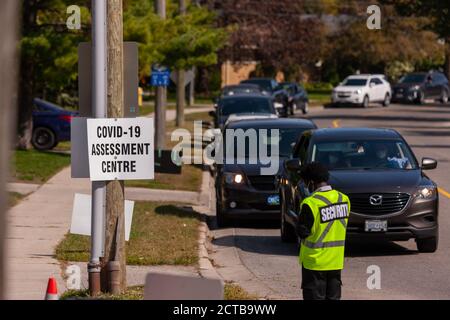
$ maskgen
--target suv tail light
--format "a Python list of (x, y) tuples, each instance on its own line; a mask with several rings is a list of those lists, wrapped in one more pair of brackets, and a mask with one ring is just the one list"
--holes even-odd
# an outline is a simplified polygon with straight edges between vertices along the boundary
[(61, 115), (57, 118), (59, 118), (59, 120), (65, 121), (70, 123), (72, 120), (73, 116), (71, 115)]

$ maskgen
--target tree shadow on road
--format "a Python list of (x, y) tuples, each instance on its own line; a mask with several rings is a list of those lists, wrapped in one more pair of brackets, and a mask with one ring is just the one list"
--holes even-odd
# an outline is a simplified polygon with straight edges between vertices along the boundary
[[(280, 236), (262, 235), (228, 235), (217, 238), (212, 241), (213, 245), (224, 247), (235, 247), (246, 252), (267, 255), (294, 256), (298, 256), (299, 253), (297, 244), (293, 243), (282, 243)], [(345, 257), (368, 257), (391, 256), (411, 255), (418, 254), (418, 250), (411, 250), (397, 243), (388, 241), (373, 241), (367, 240), (363, 241), (359, 240), (348, 240), (346, 246)]]
[(367, 257), (388, 256), (411, 255), (418, 254), (418, 250), (411, 250), (395, 242), (390, 241), (362, 240), (350, 239), (346, 241), (345, 257)]

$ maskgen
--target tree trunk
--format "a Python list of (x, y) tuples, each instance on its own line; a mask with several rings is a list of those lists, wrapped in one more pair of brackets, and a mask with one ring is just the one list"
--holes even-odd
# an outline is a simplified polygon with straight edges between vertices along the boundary
[(450, 79), (450, 37), (446, 39), (445, 46), (445, 61), (444, 72), (447, 77), (447, 79)]
[[(34, 71), (35, 73), (34, 63), (29, 57), (22, 54), (20, 64), (20, 76), (19, 99), (19, 107), (17, 129), (18, 136), (17, 141), (17, 148), (24, 150), (30, 149), (31, 145), (32, 129), (33, 131), (32, 122), (33, 100), (35, 98), (34, 85)], [(22, 17), (23, 24), (22, 31), (23, 35), (27, 35), (36, 25), (36, 3), (33, 1), (23, 1), (22, 12), (23, 10)]]
[(176, 121), (176, 126), (181, 128), (184, 124), (184, 120), (185, 96), (185, 70), (178, 70), (177, 73), (177, 90), (176, 88), (177, 93), (177, 97), (176, 102), (177, 106)]
[(7, 30), (9, 31), (0, 33), (0, 42), (2, 45), (0, 48), (0, 144), (0, 300), (4, 299), (4, 283), (6, 278), (5, 271), (5, 253), (4, 240), (6, 237), (6, 210), (8, 201), (8, 197), (5, 189), (9, 173), (9, 167), (10, 163), (12, 135), (16, 115), (17, 91), (17, 69), (18, 63), (17, 58), (18, 54), (17, 47), (19, 12), (19, 2), (16, 0), (2, 0), (0, 3), (0, 30)]
[[(108, 45), (107, 49), (108, 61), (108, 77), (107, 82), (108, 112), (107, 116), (110, 118), (120, 118), (124, 116), (123, 75), (123, 13), (122, 0), (107, 0), (108, 27)], [(105, 243), (105, 250), (104, 265), (111, 261), (118, 261), (120, 264), (120, 283), (121, 291), (126, 290), (126, 264), (125, 241), (124, 214), (124, 185), (123, 181), (109, 181), (106, 186), (106, 220)], [(109, 291), (106, 287), (104, 281), (102, 290)]]
[[(180, 127), (184, 125), (184, 120), (185, 96), (186, 95), (185, 88), (185, 70), (181, 68), (177, 72), (177, 86), (176, 92), (177, 90), (176, 112), (177, 110), (176, 117), (176, 127)], [(185, 16), (187, 8), (186, 5), (186, 0), (179, 0), (179, 12), (181, 16)]]

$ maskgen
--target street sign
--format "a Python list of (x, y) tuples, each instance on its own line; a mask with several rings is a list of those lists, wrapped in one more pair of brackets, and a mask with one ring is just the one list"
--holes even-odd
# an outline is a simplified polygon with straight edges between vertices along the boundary
[(150, 80), (151, 86), (158, 87), (165, 87), (169, 86), (170, 82), (170, 71), (168, 68), (164, 67), (158, 67), (154, 66), (152, 68)]
[[(123, 60), (124, 62), (124, 117), (129, 118), (139, 116), (138, 95), (138, 87), (139, 83), (138, 70), (138, 45), (134, 42), (124, 42)], [(78, 67), (79, 78), (78, 82), (79, 92), (79, 112), (81, 117), (89, 117), (93, 116), (92, 109), (92, 48), (90, 42), (83, 42), (79, 44), (78, 51), (79, 58)]]
[[(87, 195), (75, 193), (74, 199), (72, 215), (70, 231), (71, 234), (74, 234), (90, 236), (91, 234), (91, 213), (92, 199), (91, 195)], [(132, 220), (134, 208), (134, 201), (125, 200), (124, 206), (125, 210), (125, 240), (129, 241), (131, 230)]]
[[(194, 82), (195, 76), (194, 69), (189, 70), (185, 71), (185, 83), (184, 85), (186, 86), (192, 82), (193, 80)], [(171, 73), (170, 78), (176, 85), (177, 83), (177, 71), (175, 71)]]
[(154, 124), (152, 118), (107, 118), (103, 119), (97, 118), (87, 120), (87, 130), (90, 179), (94, 181), (127, 180), (135, 180), (154, 179)]

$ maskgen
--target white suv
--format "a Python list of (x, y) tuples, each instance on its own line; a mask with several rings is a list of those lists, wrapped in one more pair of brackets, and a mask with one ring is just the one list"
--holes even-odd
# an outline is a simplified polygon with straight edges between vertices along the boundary
[(390, 83), (386, 79), (384, 75), (353, 75), (346, 78), (343, 82), (333, 89), (332, 96), (332, 101), (333, 105), (344, 104), (357, 104), (367, 108), (371, 102), (383, 103), (381, 104), (386, 107), (390, 104), (392, 95)]

